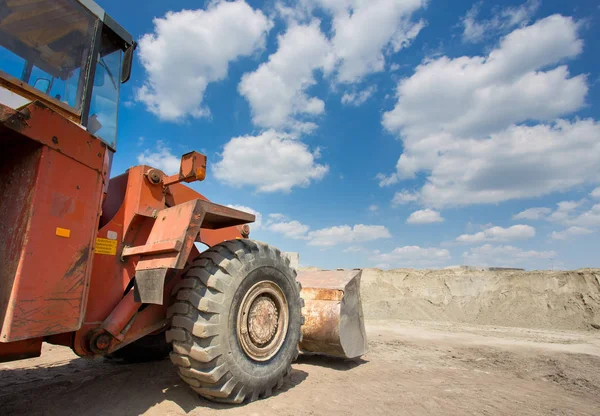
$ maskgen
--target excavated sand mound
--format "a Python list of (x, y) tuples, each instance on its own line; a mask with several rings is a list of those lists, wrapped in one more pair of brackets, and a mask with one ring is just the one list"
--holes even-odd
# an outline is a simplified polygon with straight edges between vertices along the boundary
[(364, 314), (367, 319), (386, 319), (429, 320), (537, 328), (568, 329), (600, 329), (600, 269), (584, 269), (572, 271), (478, 271), (459, 269), (433, 270), (398, 269), (387, 271), (376, 269), (363, 269), (361, 288)]

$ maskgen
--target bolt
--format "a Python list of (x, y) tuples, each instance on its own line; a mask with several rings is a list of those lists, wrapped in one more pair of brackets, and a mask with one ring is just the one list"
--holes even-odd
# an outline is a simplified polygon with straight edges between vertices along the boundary
[(158, 184), (162, 181), (162, 177), (158, 171), (154, 169), (150, 169), (146, 174), (149, 181), (153, 184)]
[(52, 143), (56, 145), (58, 144), (58, 138), (55, 136), (53, 136), (52, 139)]
[(98, 350), (105, 350), (109, 348), (111, 340), (111, 337), (107, 334), (102, 334), (97, 337), (95, 341), (95, 345)]
[(248, 224), (244, 224), (241, 228), (240, 232), (244, 238), (248, 238), (250, 233), (250, 228)]

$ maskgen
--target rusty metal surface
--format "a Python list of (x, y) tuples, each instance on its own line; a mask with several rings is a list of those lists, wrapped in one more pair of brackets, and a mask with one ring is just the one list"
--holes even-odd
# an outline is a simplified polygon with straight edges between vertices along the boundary
[(365, 354), (367, 347), (366, 334), (360, 294), (360, 270), (332, 271), (302, 272), (298, 273), (298, 280), (303, 284), (301, 295), (305, 302), (305, 307), (302, 311), (306, 321), (302, 327), (303, 339), (300, 345), (301, 352), (312, 353), (344, 358), (355, 358)]
[(309, 288), (318, 288), (344, 290), (348, 284), (354, 278), (362, 273), (361, 270), (347, 270), (337, 271), (324, 270), (320, 271), (303, 271), (299, 272), (297, 277), (303, 286)]
[(205, 215), (202, 224), (202, 228), (212, 230), (225, 228), (244, 224), (255, 221), (255, 215), (228, 207), (206, 201), (201, 201), (200, 204), (205, 211)]
[[(123, 228), (126, 234), (131, 233), (136, 233), (137, 231), (131, 229), (132, 223), (136, 220), (136, 216), (148, 217), (154, 219), (159, 211), (165, 209), (165, 194), (161, 184), (154, 184), (149, 181), (145, 174), (151, 167), (145, 166), (137, 166), (129, 169), (128, 173), (127, 188), (124, 198), (124, 211), (123, 216), (124, 221)], [(145, 219), (139, 219), (145, 221)]]
[[(18, 230), (13, 230), (23, 241), (17, 262), (17, 268), (12, 277), (14, 282), (2, 325), (0, 341), (8, 342), (77, 330), (81, 323), (89, 274), (88, 265), (91, 252), (91, 241), (95, 233), (103, 184), (102, 175), (97, 171), (47, 146), (42, 146), (36, 167), (28, 166), (29, 171), (26, 175), (33, 176), (33, 182), (17, 183), (13, 186), (28, 189), (28, 200), (15, 201), (8, 198), (9, 203), (17, 203), (13, 208), (29, 212)], [(20, 171), (25, 167), (16, 159), (8, 166), (9, 170)], [(81, 140), (85, 143), (85, 135), (79, 128), (80, 135), (70, 136), (66, 142)], [(33, 132), (39, 120), (32, 117), (29, 121), (30, 128), (21, 132)], [(22, 135), (21, 140), (29, 140)], [(5, 223), (5, 227), (14, 225)]]
[(10, 198), (0, 198), (0, 246), (0, 258), (2, 262), (0, 269), (0, 328), (4, 321), (13, 288), (22, 251), (25, 241), (27, 228), (32, 209), (31, 201), (32, 201), (37, 168), (41, 155), (42, 149), (39, 144), (31, 141), (24, 141), (19, 137), (7, 137), (6, 133), (1, 134), (1, 143), (10, 147), (12, 151), (0, 153), (0, 195), (10, 195)]
[(23, 97), (33, 101), (39, 101), (50, 107), (60, 115), (77, 123), (81, 123), (81, 115), (72, 108), (58, 100), (44, 94), (41, 94), (40, 91), (24, 82), (0, 70), (0, 86), (14, 92)]
[(114, 337), (120, 340), (124, 339), (124, 330), (129, 321), (132, 319), (141, 306), (141, 303), (135, 300), (134, 295), (134, 291), (130, 290), (127, 295), (125, 295), (111, 312), (107, 318), (105, 319), (100, 328), (103, 329)]
[(5, 362), (30, 358), (39, 357), (41, 353), (42, 338), (35, 338), (33, 339), (24, 340), (8, 343), (4, 343), (0, 342), (0, 363)]
[(104, 143), (79, 126), (43, 104), (39, 102), (34, 102), (16, 111), (0, 104), (0, 123), (6, 128), (23, 135), (30, 139), (38, 142), (102, 174), (105, 154), (108, 150)]
[(183, 155), (181, 160), (179, 173), (171, 176), (165, 177), (162, 182), (166, 186), (181, 182), (187, 182), (187, 183), (204, 180), (206, 175), (206, 156), (198, 152), (193, 151)]
[[(197, 241), (202, 243), (209, 247), (211, 247), (222, 242), (243, 237), (240, 229), (237, 225), (224, 228), (216, 229), (201, 228)], [(208, 200), (205, 196), (182, 184), (177, 184), (169, 186), (166, 197), (166, 202), (170, 207), (192, 199), (197, 199)]]
[[(145, 175), (151, 168), (147, 166), (138, 166), (129, 169), (126, 174), (111, 179), (103, 208), (103, 215), (97, 237), (103, 239), (116, 238), (116, 255), (93, 254), (93, 267), (87, 307), (84, 322), (80, 330), (76, 332), (73, 347), (77, 355), (94, 355), (89, 346), (90, 333), (100, 330), (101, 325), (115, 333), (126, 322), (125, 330), (121, 330), (122, 341), (113, 340), (108, 351), (112, 351), (149, 333), (163, 328), (166, 324), (166, 308), (170, 303), (169, 297), (163, 298), (163, 305), (150, 305), (134, 314), (135, 318), (131, 320), (132, 308), (119, 308), (124, 291), (136, 274), (136, 265), (143, 263), (144, 252), (159, 257), (173, 253), (159, 253), (154, 250), (161, 247), (163, 242), (170, 247), (179, 247), (171, 241), (183, 241), (179, 253), (189, 249), (189, 253), (181, 256), (181, 260), (176, 262), (178, 267), (183, 267), (199, 254), (194, 244), (194, 240), (201, 241), (210, 246), (226, 240), (241, 238), (241, 234), (237, 227), (230, 227), (218, 230), (199, 229), (200, 237), (179, 239), (183, 234), (185, 226), (178, 230), (182, 233), (176, 236), (173, 230), (156, 230), (154, 237), (150, 237), (157, 220), (161, 220), (160, 213), (177, 206), (181, 207), (188, 202), (197, 200), (206, 201), (205, 197), (185, 185), (175, 184), (168, 186), (165, 192), (161, 184), (155, 184), (148, 180)], [(181, 270), (177, 270), (173, 277), (167, 277), (164, 292), (170, 294), (171, 287), (179, 281)], [(184, 216), (175, 215), (180, 209), (170, 209), (170, 213), (181, 226), (185, 225)], [(193, 236), (198, 230), (192, 230), (189, 235)], [(205, 233), (209, 234), (208, 238), (201, 240)], [(126, 257), (120, 257), (124, 250)]]
[[(182, 269), (185, 264), (191, 248), (193, 245), (200, 230), (205, 211), (201, 204), (205, 201), (197, 200), (192, 200), (160, 211), (157, 216), (147, 241), (140, 250), (148, 252), (142, 254), (136, 266), (136, 271), (154, 269), (167, 268)], [(171, 243), (180, 247), (179, 251), (174, 251), (158, 253), (153, 253), (151, 248), (160, 243)]]

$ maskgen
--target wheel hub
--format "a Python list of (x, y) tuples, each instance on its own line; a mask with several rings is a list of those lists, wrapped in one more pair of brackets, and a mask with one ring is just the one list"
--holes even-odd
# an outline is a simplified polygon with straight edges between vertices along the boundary
[(273, 357), (279, 350), (284, 341), (288, 325), (288, 307), (286, 298), (282, 290), (276, 283), (269, 281), (264, 281), (256, 284), (246, 293), (240, 306), (237, 319), (237, 333), (240, 344), (245, 353), (252, 359), (256, 361), (265, 361)]

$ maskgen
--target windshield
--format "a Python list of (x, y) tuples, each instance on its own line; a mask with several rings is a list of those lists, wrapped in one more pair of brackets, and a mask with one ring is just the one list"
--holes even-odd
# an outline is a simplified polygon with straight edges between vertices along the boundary
[(81, 108), (87, 74), (86, 65), (92, 45), (96, 18), (75, 0), (0, 0), (0, 70), (24, 82), (47, 95), (70, 106), (79, 112)]
[(105, 28), (103, 32), (101, 48), (97, 58), (97, 62), (89, 114), (88, 127), (88, 131), (100, 138), (109, 145), (112, 149), (116, 148), (118, 117), (118, 111), (122, 57), (122, 51), (117, 39), (113, 36), (111, 31)]

